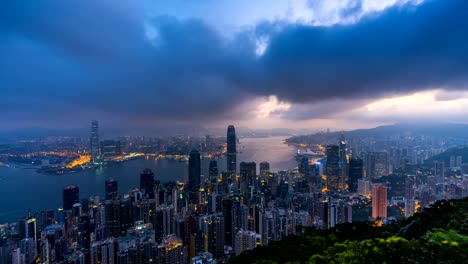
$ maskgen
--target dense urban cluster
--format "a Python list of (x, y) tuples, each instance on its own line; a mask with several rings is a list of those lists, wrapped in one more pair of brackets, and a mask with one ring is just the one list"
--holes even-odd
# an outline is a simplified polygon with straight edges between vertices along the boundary
[[(216, 160), (211, 160), (207, 175), (202, 174), (200, 150), (191, 149), (188, 156), (187, 177), (183, 182), (160, 182), (154, 172), (148, 169), (141, 169), (139, 189), (119, 190), (117, 180), (109, 179), (104, 183), (105, 197), (81, 197), (79, 186), (69, 185), (63, 188), (63, 206), (57, 209), (31, 213), (17, 222), (0, 226), (0, 262), (5, 264), (54, 263), (89, 263), (93, 264), (110, 263), (122, 264), (223, 263), (244, 252), (290, 236), (304, 233), (306, 229), (328, 230), (357, 220), (370, 221), (374, 227), (393, 224), (397, 218), (408, 217), (439, 200), (468, 197), (467, 164), (463, 163), (464, 148), (447, 149), (447, 145), (432, 149), (432, 153), (405, 143), (407, 139), (386, 139), (384, 144), (374, 141), (352, 139), (347, 141), (342, 133), (336, 139), (336, 144), (330, 143), (313, 149), (323, 149), (323, 153), (297, 153), (298, 167), (287, 171), (272, 172), (267, 161), (257, 164), (251, 161), (237, 161), (237, 138), (234, 126), (228, 126), (225, 154), (226, 160), (226, 170), (220, 171)], [(106, 155), (98, 136), (98, 123), (92, 122), (90, 162), (99, 164)]]

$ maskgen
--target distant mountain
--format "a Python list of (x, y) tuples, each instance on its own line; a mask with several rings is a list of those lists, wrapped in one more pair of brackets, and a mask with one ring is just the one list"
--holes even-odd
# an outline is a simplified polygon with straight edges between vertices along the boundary
[(398, 137), (421, 136), (443, 137), (466, 138), (468, 141), (468, 124), (395, 124), (393, 125), (380, 126), (375, 128), (351, 130), (350, 131), (334, 132), (319, 132), (314, 134), (295, 136), (288, 139), (288, 142), (293, 143), (307, 143), (314, 144), (328, 142), (335, 142), (339, 138), (341, 133), (343, 133), (346, 139), (363, 138), (386, 139), (390, 137)]
[(425, 161), (425, 164), (429, 166), (433, 165), (435, 161), (443, 161), (445, 165), (445, 166), (449, 166), (450, 162), (450, 159), (453, 155), (456, 159), (457, 156), (461, 156), (464, 163), (468, 162), (468, 148), (464, 147), (459, 147), (461, 148), (452, 148), (440, 154), (434, 156)]

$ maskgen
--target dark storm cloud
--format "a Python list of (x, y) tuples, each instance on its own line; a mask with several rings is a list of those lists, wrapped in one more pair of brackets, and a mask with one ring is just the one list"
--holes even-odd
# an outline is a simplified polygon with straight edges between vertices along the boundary
[(359, 23), (352, 25), (339, 25), (331, 27), (313, 27), (298, 25), (290, 26), (272, 38), (271, 43), (261, 61), (266, 76), (273, 77), (265, 80), (267, 89), (263, 92), (276, 94), (281, 99), (299, 103), (314, 102), (336, 98), (344, 99), (371, 98), (407, 93), (422, 89), (443, 87), (458, 88), (467, 81), (468, 59), (468, 18), (464, 13), (468, 6), (468, 1), (444, 0), (426, 2), (417, 8), (392, 8), (381, 15), (363, 18)]
[[(1, 119), (26, 119), (67, 120), (72, 116), (83, 120), (116, 116), (124, 122), (145, 122), (155, 120), (200, 121), (247, 118), (253, 107), (245, 102), (256, 97), (275, 95), (281, 100), (299, 104), (283, 117), (294, 119), (307, 119), (346, 110), (365, 100), (435, 87), (459, 88), (465, 83), (468, 63), (468, 19), (464, 13), (468, 6), (466, 1), (444, 0), (432, 1), (415, 8), (393, 8), (378, 16), (366, 17), (357, 24), (326, 27), (315, 27), (282, 22), (263, 23), (253, 30), (247, 30), (227, 38), (200, 20), (181, 20), (171, 17), (147, 18), (143, 7), (132, 1), (51, 0), (22, 2), (13, 0), (0, 2), (0, 88), (0, 110), (8, 114)], [(269, 46), (259, 59), (255, 53), (255, 42), (257, 36), (269, 36)], [(352, 12), (361, 12), (362, 4), (357, 0), (343, 15), (350, 16)], [(306, 104), (322, 102), (309, 109)]]

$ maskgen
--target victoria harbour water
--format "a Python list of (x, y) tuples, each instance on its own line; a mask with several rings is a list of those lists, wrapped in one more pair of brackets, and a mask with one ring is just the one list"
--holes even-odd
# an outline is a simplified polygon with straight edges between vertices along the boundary
[[(32, 212), (49, 209), (54, 209), (62, 206), (62, 190), (65, 185), (70, 184), (77, 185), (80, 189), (80, 198), (87, 198), (95, 195), (104, 196), (104, 183), (107, 178), (115, 178), (118, 182), (119, 193), (125, 193), (130, 189), (139, 187), (139, 174), (145, 168), (151, 169), (155, 174), (155, 178), (162, 182), (183, 180), (186, 163), (173, 160), (136, 159), (124, 162), (110, 164), (95, 170), (82, 171), (74, 174), (58, 175), (48, 175), (37, 173), (35, 169), (0, 167), (0, 223), (16, 221), (21, 217), (27, 215), (28, 211)], [(282, 143), (283, 137), (269, 137), (265, 138), (242, 138), (237, 146), (238, 153), (236, 161), (253, 161), (257, 163), (268, 161), (272, 172), (294, 168), (297, 165), (294, 156), (296, 148)], [(202, 159), (202, 174), (207, 175), (209, 160)], [(225, 159), (220, 159), (218, 163), (219, 171), (224, 170), (226, 165)]]

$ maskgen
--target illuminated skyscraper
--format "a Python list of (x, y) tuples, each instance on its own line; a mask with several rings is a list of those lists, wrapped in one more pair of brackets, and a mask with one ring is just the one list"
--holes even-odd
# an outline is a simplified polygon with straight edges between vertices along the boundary
[(227, 170), (231, 172), (231, 173), (235, 173), (236, 171), (236, 136), (235, 129), (233, 125), (229, 125), (227, 131), (227, 154), (226, 152), (227, 160)]
[(118, 197), (118, 183), (115, 179), (111, 178), (107, 180), (106, 179), (105, 186), (106, 200), (108, 200)]
[(64, 188), (63, 193), (63, 209), (66, 210), (72, 210), (74, 204), (79, 203), (79, 189), (77, 186), (73, 185), (68, 185)]
[(100, 154), (99, 151), (100, 146), (99, 139), (99, 134), (98, 132), (99, 128), (98, 121), (92, 121), (91, 128), (91, 135), (90, 139), (91, 153), (92, 162), (94, 163), (98, 163)]
[(348, 167), (347, 152), (347, 148), (345, 139), (343, 133), (341, 133), (339, 143), (339, 163), (340, 171), (341, 175), (339, 181), (339, 189), (345, 189), (345, 186), (346, 178), (348, 175)]
[(198, 202), (198, 195), (200, 187), (201, 175), (201, 167), (200, 154), (197, 150), (193, 149), (190, 153), (189, 160), (189, 171), (188, 194), (188, 198), (190, 203), (193, 204), (197, 204)]
[(339, 167), (339, 147), (336, 145), (330, 145), (326, 147), (326, 158), (327, 162), (326, 166), (327, 184), (327, 188), (332, 191), (339, 191), (340, 189), (340, 185), (341, 171)]
[(379, 184), (375, 184), (373, 187), (372, 192), (372, 218), (376, 219), (379, 218), (386, 218), (387, 216), (387, 202), (388, 204), (387, 195), (387, 188)]

